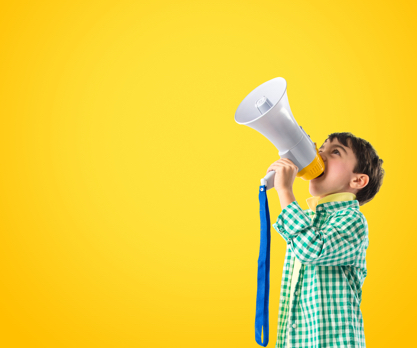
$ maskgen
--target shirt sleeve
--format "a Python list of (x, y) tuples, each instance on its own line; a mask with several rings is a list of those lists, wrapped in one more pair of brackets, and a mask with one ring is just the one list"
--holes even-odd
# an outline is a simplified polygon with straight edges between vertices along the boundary
[(297, 201), (293, 201), (282, 210), (275, 224), (273, 224), (274, 229), (281, 235), (288, 244), (290, 244), (295, 255), (302, 264), (329, 266), (340, 265), (353, 265), (366, 243), (367, 233), (367, 229), (362, 219), (361, 213), (353, 209), (340, 210), (324, 222), (320, 229), (314, 226), (309, 216), (302, 210)]

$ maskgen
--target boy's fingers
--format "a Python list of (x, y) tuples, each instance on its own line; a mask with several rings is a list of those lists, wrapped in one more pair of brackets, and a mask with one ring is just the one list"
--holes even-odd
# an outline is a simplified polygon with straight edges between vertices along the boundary
[(294, 162), (287, 158), (283, 158), (283, 161), (284, 159), (286, 163), (287, 162), (293, 165), (298, 168), (294, 163)]
[(271, 164), (267, 171), (265, 172), (267, 173), (272, 170), (277, 171), (275, 170), (279, 167), (286, 166), (289, 164), (297, 168), (298, 168), (292, 161), (287, 158), (280, 158), (280, 159)]

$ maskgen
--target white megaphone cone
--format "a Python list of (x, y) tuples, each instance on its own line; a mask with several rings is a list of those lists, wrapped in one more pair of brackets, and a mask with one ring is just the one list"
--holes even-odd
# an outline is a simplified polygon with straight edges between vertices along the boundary
[[(281, 77), (277, 77), (260, 85), (250, 93), (246, 97), (240, 104), (237, 109), (235, 115), (235, 121), (239, 124), (246, 125), (258, 131), (271, 141), (279, 151), (279, 157), (290, 159), (299, 169), (297, 176), (306, 180), (310, 180), (315, 178), (324, 172), (324, 163), (318, 152), (317, 146), (297, 123), (292, 114), (287, 97), (286, 88), (287, 84), (285, 79)], [(274, 188), (274, 181), (275, 171), (270, 171), (261, 181), (261, 185), (266, 185), (267, 190)]]

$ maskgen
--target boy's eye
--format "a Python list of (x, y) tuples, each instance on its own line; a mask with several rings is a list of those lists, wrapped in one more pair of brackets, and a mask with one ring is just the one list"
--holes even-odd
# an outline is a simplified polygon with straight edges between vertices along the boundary
[[(335, 152), (339, 153), (340, 156), (340, 152), (336, 149), (334, 149), (333, 152), (337, 151)], [(319, 154), (320, 153), (323, 151), (319, 150)]]

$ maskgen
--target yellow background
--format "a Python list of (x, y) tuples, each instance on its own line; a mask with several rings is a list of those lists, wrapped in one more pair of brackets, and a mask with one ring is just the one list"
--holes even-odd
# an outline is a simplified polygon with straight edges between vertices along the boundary
[[(234, 121), (235, 110), (247, 94), (262, 83), (279, 76), (287, 79), (289, 103), (296, 120), (319, 146), (331, 132), (348, 131), (371, 142), (384, 162), (386, 177), (381, 190), (371, 202), (360, 208), (369, 223), (368, 276), (364, 282), (362, 309), (367, 347), (400, 347), (413, 340), (416, 305), (414, 301), (416, 228), (414, 224), (416, 112), (416, 9), (412, 1), (279, 1), (207, 1), (13, 1), (2, 5), (0, 13), (1, 51), (1, 179), (0, 304), (1, 308), (0, 347), (257, 347), (254, 330), (260, 230), (258, 193), (260, 181), (270, 164), (279, 159), (278, 150), (261, 134)], [(269, 347), (275, 347), (280, 284), (286, 242), (272, 228)], [(302, 208), (307, 209), (308, 182), (297, 178), (293, 191)], [(281, 210), (275, 189), (268, 192), (271, 221), (275, 222)]]

